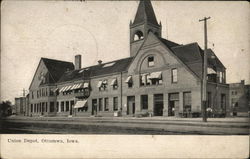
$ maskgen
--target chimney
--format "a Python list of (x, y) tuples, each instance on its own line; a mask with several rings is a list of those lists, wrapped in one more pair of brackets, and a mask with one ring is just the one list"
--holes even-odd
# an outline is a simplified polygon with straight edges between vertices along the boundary
[(243, 84), (245, 84), (245, 80), (241, 80), (241, 84), (245, 85)]
[(81, 68), (81, 55), (76, 55), (75, 58), (75, 70), (77, 70)]
[(98, 64), (101, 65), (102, 64), (102, 60), (98, 60)]

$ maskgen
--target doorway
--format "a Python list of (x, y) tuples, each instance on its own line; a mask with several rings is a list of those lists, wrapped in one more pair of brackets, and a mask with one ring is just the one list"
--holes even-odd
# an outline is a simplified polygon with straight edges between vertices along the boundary
[(127, 99), (127, 114), (130, 115), (134, 115), (135, 113), (135, 96), (128, 96)]
[(92, 113), (90, 114), (95, 115), (97, 114), (97, 99), (93, 99), (92, 102)]
[(164, 104), (163, 99), (163, 94), (155, 94), (154, 97), (154, 116), (163, 116), (163, 108)]
[(179, 111), (179, 93), (173, 93), (169, 94), (169, 99), (168, 112), (168, 116), (177, 116)]

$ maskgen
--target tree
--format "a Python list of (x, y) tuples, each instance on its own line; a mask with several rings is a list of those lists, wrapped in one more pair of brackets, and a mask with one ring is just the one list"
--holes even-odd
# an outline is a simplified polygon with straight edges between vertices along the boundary
[(11, 106), (11, 102), (9, 101), (3, 101), (0, 105), (0, 118), (5, 117), (11, 115), (12, 111)]

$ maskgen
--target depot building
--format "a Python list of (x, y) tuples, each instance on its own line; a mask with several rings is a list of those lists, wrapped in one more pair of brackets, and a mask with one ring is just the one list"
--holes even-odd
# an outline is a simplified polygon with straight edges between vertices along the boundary
[[(162, 38), (161, 33), (162, 28), (161, 24), (157, 20), (150, 0), (140, 1), (134, 20), (129, 23), (130, 33), (130, 57), (104, 63), (101, 60), (95, 65), (84, 68), (81, 67), (81, 55), (75, 55), (75, 63), (45, 58), (41, 58), (29, 88), (29, 115), (32, 116), (136, 116), (161, 116), (194, 117), (201, 116), (202, 96), (202, 78), (203, 56), (204, 52), (196, 42), (184, 45)], [(210, 48), (207, 55), (208, 59), (207, 92), (207, 106), (213, 110), (213, 113), (224, 116), (227, 112), (229, 87), (226, 83), (226, 68)]]

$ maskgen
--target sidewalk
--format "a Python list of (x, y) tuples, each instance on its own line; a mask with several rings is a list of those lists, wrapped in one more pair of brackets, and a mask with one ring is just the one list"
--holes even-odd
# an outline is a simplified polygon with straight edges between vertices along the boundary
[[(96, 120), (94, 119), (103, 120), (136, 120), (161, 121), (174, 121), (193, 122), (203, 122), (202, 119), (203, 118), (189, 118), (171, 117), (164, 117), (160, 116), (148, 117), (139, 117), (141, 118), (135, 117), (93, 117), (95, 116), (87, 117), (36, 117), (18, 116), (12, 116), (7, 118), (8, 119), (25, 119), (44, 120), (42, 119), (49, 120), (57, 120), (55, 119), (64, 120), (72, 120), (77, 119), (75, 120), (83, 119)], [(226, 122), (233, 123), (250, 123), (250, 118), (246, 117), (227, 117), (225, 118), (209, 118), (208, 117), (207, 122), (223, 122), (228, 123)]]

